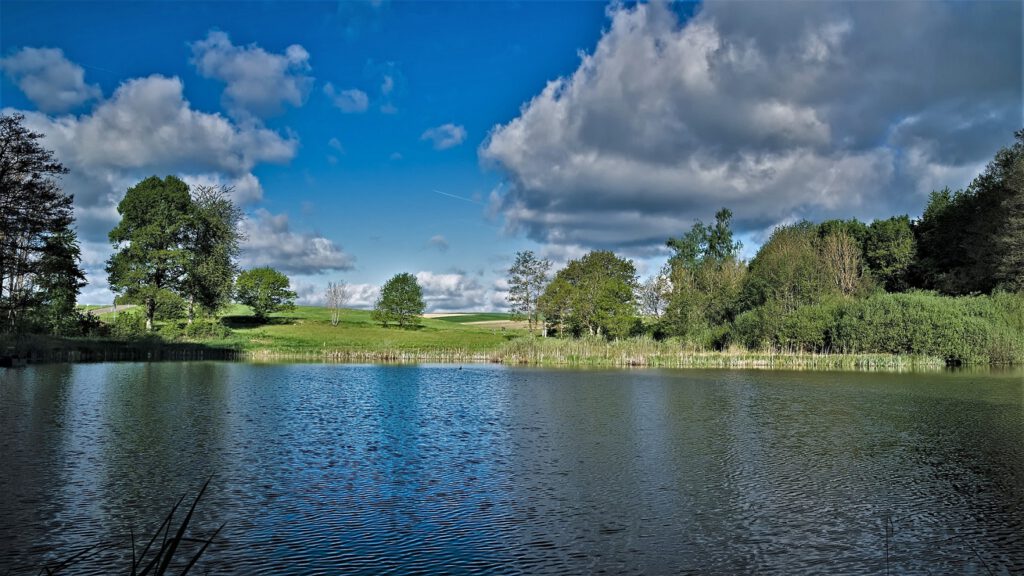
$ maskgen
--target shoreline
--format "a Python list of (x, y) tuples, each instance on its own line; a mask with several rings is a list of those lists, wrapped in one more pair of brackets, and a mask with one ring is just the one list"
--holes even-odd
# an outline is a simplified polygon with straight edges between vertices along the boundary
[[(167, 342), (153, 339), (126, 341), (58, 338), (28, 335), (15, 341), (0, 341), (0, 366), (16, 367), (28, 364), (139, 361), (198, 361), (209, 360), (255, 362), (495, 364), (529, 367), (599, 368), (663, 368), (787, 370), (890, 371), (941, 371), (951, 367), (943, 359), (924, 356), (881, 354), (832, 354), (766, 351), (705, 351), (679, 350), (660, 342), (620, 342), (514, 340), (490, 350), (471, 351), (457, 348), (315, 348), (293, 351), (218, 345), (214, 343)], [(995, 365), (980, 364), (971, 367), (999, 368)]]

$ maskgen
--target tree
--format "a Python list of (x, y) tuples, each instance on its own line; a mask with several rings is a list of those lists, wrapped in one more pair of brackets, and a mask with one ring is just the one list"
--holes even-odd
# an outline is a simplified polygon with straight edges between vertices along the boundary
[(130, 301), (144, 306), (147, 330), (152, 330), (158, 295), (163, 289), (177, 292), (182, 289), (190, 261), (189, 243), (193, 216), (192, 203), (188, 187), (183, 181), (173, 176), (168, 176), (162, 180), (153, 175), (129, 189), (117, 208), (122, 219), (108, 235), (115, 249), (107, 264), (108, 280), (112, 290), (124, 296)]
[(401, 273), (394, 276), (385, 283), (381, 290), (380, 296), (376, 302), (372, 314), (372, 318), (386, 327), (391, 323), (396, 323), (400, 327), (414, 326), (418, 324), (418, 319), (425, 309), (422, 291), (416, 280), (415, 276), (409, 273)]
[[(11, 331), (17, 328), (21, 315), (39, 302), (36, 287), (49, 281), (40, 278), (44, 257), (53, 247), (50, 237), (64, 234), (73, 224), (72, 197), (62, 192), (58, 179), (69, 171), (54, 158), (53, 152), (42, 147), (39, 142), (44, 136), (25, 127), (23, 114), (0, 115), (0, 331)], [(76, 262), (74, 266), (77, 274), (81, 274)]]
[(80, 267), (81, 253), (76, 232), (72, 229), (66, 228), (53, 234), (46, 239), (42, 256), (40, 260), (38, 279), (36, 284), (39, 296), (36, 314), (47, 332), (64, 336), (80, 335), (83, 319), (76, 309), (77, 297), (82, 287), (86, 285), (85, 276)]
[(780, 226), (775, 229), (769, 239), (760, 249), (750, 264), (748, 280), (744, 287), (744, 298), (750, 308), (766, 304), (774, 304), (784, 313), (791, 312), (801, 305), (817, 303), (824, 295), (832, 291), (826, 271), (816, 247), (817, 227), (809, 222), (803, 221), (795, 224)]
[(332, 326), (338, 326), (340, 319), (340, 312), (342, 308), (349, 299), (349, 293), (347, 285), (342, 280), (336, 283), (329, 281), (326, 292), (326, 298), (327, 306), (331, 311), (331, 322)]
[(538, 300), (543, 292), (548, 280), (548, 273), (551, 267), (551, 261), (537, 258), (531, 250), (517, 252), (515, 261), (509, 271), (509, 292), (507, 297), (513, 313), (523, 315), (528, 319), (529, 329), (532, 333), (539, 320)]
[(1024, 243), (1024, 225), (1021, 214), (1024, 209), (1024, 188), (1021, 184), (1022, 163), (1024, 159), (1024, 130), (1018, 130), (1015, 144), (998, 151), (983, 173), (973, 180), (966, 190), (934, 192), (920, 221), (914, 226), (918, 257), (914, 267), (914, 280), (918, 286), (952, 294), (989, 293), (997, 289), (1016, 289), (1021, 286), (1024, 264), (1020, 248)]
[(675, 252), (668, 262), (670, 290), (661, 327), (669, 334), (684, 337), (706, 327), (721, 324), (730, 320), (737, 314), (746, 266), (739, 258), (740, 243), (734, 241), (731, 226), (732, 212), (723, 208), (716, 213), (714, 225), (706, 225), (698, 220), (685, 235), (679, 238), (670, 238), (666, 245)]
[(859, 291), (863, 285), (861, 249), (855, 239), (846, 232), (839, 230), (826, 234), (820, 241), (819, 250), (824, 264), (826, 277), (832, 288), (841, 294), (848, 296), (852, 295)]
[(270, 267), (258, 267), (240, 273), (235, 284), (235, 292), (237, 301), (251, 308), (258, 321), (265, 322), (270, 314), (274, 312), (290, 310), (294, 308), (295, 292), (289, 289), (290, 283), (289, 278), (281, 272)]
[(1007, 185), (1014, 193), (1004, 201), (1003, 211), (1006, 215), (1006, 220), (1004, 232), (999, 240), (999, 251), (1001, 255), (997, 263), (997, 279), (1001, 287), (1014, 291), (1024, 291), (1024, 157), (1019, 157), (1014, 162), (1007, 180)]
[(657, 319), (661, 317), (664, 313), (671, 294), (672, 285), (670, 280), (671, 270), (667, 264), (656, 274), (649, 277), (638, 286), (637, 295), (637, 300), (641, 314)]
[(570, 261), (564, 269), (558, 272), (542, 297), (545, 317), (550, 313), (555, 315), (561, 330), (562, 325), (568, 326), (574, 334), (585, 334), (617, 338), (628, 336), (635, 326), (637, 321), (635, 294), (637, 283), (635, 267), (632, 261), (619, 258), (609, 251), (592, 251), (580, 259)]
[(900, 292), (909, 289), (908, 274), (916, 256), (916, 244), (912, 227), (909, 218), (905, 215), (882, 220), (875, 220), (868, 228), (863, 244), (863, 253), (865, 262), (872, 275), (890, 292)]
[(188, 227), (186, 247), (185, 272), (181, 287), (182, 295), (187, 302), (188, 323), (193, 323), (196, 305), (208, 312), (213, 312), (230, 301), (235, 278), (238, 272), (237, 258), (243, 238), (239, 227), (243, 214), (231, 199), (232, 187), (199, 185), (192, 189), (192, 213)]

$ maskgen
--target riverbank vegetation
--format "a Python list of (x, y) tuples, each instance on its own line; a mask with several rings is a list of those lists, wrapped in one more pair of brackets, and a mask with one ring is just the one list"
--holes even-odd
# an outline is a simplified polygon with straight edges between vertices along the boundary
[(634, 262), (610, 251), (594, 250), (551, 274), (552, 264), (528, 251), (518, 253), (508, 275), (510, 309), (526, 326), (474, 324), (474, 319), (423, 319), (424, 296), (412, 273), (397, 274), (384, 286), (372, 312), (344, 309), (348, 296), (344, 283), (330, 283), (325, 297), (328, 307), (293, 307), (296, 296), (286, 275), (267, 267), (244, 271), (237, 264), (242, 216), (226, 187), (189, 186), (174, 176), (148, 178), (129, 188), (117, 209), (123, 218), (109, 234), (114, 250), (106, 269), (117, 303), (136, 307), (107, 314), (75, 306), (83, 280), (70, 197), (60, 190), (57, 178), (66, 171), (14, 115), (0, 122), (1, 203), (14, 208), (0, 213), (0, 355), (32, 343), (58, 350), (143, 343), (151, 349), (165, 343), (183, 343), (255, 357), (357, 360), (483, 361), (537, 364), (677, 366), (906, 367), (940, 364), (1021, 364), (1024, 354), (1024, 130), (964, 191), (934, 191), (920, 219), (902, 215), (868, 223), (857, 220), (801, 221), (777, 226), (750, 261), (743, 260), (732, 230), (732, 213), (724, 207), (710, 224), (700, 222), (665, 243), (670, 257), (663, 269), (640, 282)]

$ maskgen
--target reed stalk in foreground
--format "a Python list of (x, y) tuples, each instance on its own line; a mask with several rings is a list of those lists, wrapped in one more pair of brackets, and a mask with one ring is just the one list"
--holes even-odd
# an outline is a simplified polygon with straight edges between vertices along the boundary
[[(175, 515), (187, 495), (183, 494), (170, 510), (168, 514), (138, 555), (133, 532), (130, 531), (132, 562), (127, 574), (134, 576), (163, 576), (171, 573), (171, 564), (181, 553), (182, 543), (198, 545), (198, 549), (188, 558), (178, 574), (186, 576), (223, 528), (224, 524), (219, 527), (207, 538), (195, 538), (186, 535), (187, 529), (199, 502), (210, 483), (209, 478), (199, 491), (185, 516), (172, 535), (171, 531)], [(112, 544), (95, 544), (52, 566), (44, 566), (39, 574), (54, 575), (64, 574), (74, 567), (91, 558), (100, 551), (110, 548)], [(159, 546), (153, 547), (159, 537)]]

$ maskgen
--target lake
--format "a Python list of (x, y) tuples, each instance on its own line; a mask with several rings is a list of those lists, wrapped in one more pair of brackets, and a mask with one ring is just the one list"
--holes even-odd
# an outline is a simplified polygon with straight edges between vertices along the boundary
[(227, 524), (193, 573), (699, 574), (875, 574), (1024, 573), (1024, 371), (883, 373), (668, 370), (553, 370), (491, 366), (276, 364), (185, 362), (48, 365), (0, 372), (0, 574), (36, 573), (45, 562), (60, 561), (96, 542), (112, 545), (75, 568), (75, 573), (126, 573), (131, 559), (130, 534), (150, 536), (177, 499), (213, 478), (191, 525), (199, 536)]

